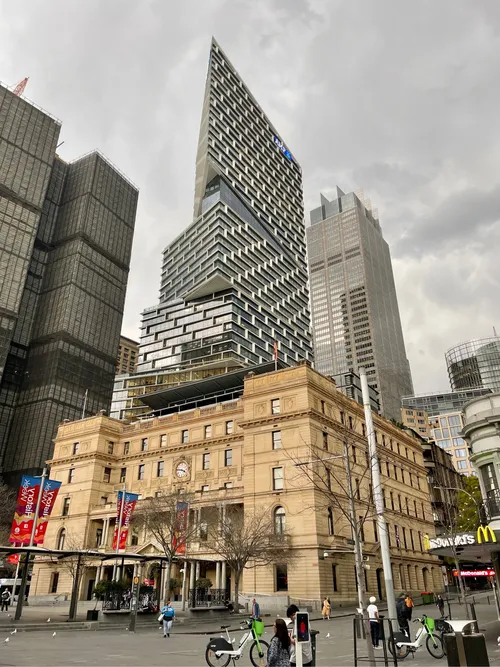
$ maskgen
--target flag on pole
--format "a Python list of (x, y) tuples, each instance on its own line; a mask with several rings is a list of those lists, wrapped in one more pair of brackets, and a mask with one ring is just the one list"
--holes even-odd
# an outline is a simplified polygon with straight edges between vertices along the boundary
[(37, 525), (34, 540), (35, 545), (41, 546), (43, 543), (49, 519), (57, 497), (59, 489), (62, 483), (54, 480), (46, 479), (44, 486), (40, 506), (39, 514), (37, 518)]
[(278, 359), (278, 344), (276, 340), (274, 341), (273, 352), (274, 360), (277, 361)]
[(16, 554), (12, 554), (8, 556), (7, 561), (9, 563), (18, 565), (20, 558), (20, 554), (18, 553)]
[(27, 476), (23, 476), (20, 487), (9, 540), (10, 543), (24, 545), (30, 545), (33, 524), (36, 519), (35, 515), (40, 488), (41, 478)]
[(176, 502), (176, 517), (172, 542), (172, 550), (175, 555), (186, 555), (186, 533), (188, 517), (189, 507), (188, 503), (184, 502)]
[[(126, 492), (120, 491), (118, 492), (117, 509), (117, 517), (113, 540), (113, 550), (117, 549), (120, 518), (120, 514), (122, 519), (119, 537), (119, 549), (125, 549), (129, 527), (134, 509), (139, 495)], [(122, 511), (122, 502), (124, 503)]]

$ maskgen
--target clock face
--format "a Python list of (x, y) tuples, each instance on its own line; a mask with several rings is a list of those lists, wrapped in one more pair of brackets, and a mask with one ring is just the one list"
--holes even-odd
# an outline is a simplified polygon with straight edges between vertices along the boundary
[(177, 465), (175, 473), (177, 477), (181, 479), (187, 476), (188, 474), (189, 468), (187, 463), (185, 462), (181, 462)]

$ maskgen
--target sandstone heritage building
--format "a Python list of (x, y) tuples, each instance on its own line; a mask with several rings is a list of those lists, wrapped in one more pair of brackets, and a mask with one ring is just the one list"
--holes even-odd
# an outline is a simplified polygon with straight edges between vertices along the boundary
[[(52, 548), (85, 548), (110, 553), (116, 514), (116, 492), (126, 484), (127, 491), (142, 495), (137, 508), (148, 497), (183, 489), (196, 497), (190, 508), (190, 521), (200, 526), (195, 539), (188, 543), (188, 581), (190, 590), (199, 576), (207, 576), (216, 588), (230, 592), (234, 584), (230, 569), (207, 546), (204, 513), (209, 507), (235, 505), (245, 512), (268, 512), (274, 519), (276, 532), (284, 535), (296, 555), (293, 565), (277, 564), (245, 570), (240, 585), (241, 595), (281, 595), (300, 600), (319, 600), (328, 595), (335, 602), (356, 600), (356, 589), (351, 527), (338, 505), (345, 502), (342, 483), (345, 478), (344, 446), (349, 447), (352, 481), (358, 515), (365, 520), (358, 526), (363, 542), (368, 594), (385, 598), (382, 566), (374, 512), (367, 511), (371, 487), (368, 473), (363, 407), (337, 390), (333, 381), (312, 369), (306, 360), (293, 367), (275, 369), (271, 363), (151, 394), (147, 399), (155, 415), (130, 424), (102, 415), (60, 425), (51, 462), (51, 478), (63, 482), (48, 528), (45, 546)], [(443, 589), (439, 561), (425, 551), (425, 536), (435, 534), (422, 451), (418, 439), (374, 414), (377, 443), (390, 536), (395, 587), (415, 592)], [(71, 592), (71, 574), (59, 563), (47, 562), (35, 564), (30, 595), (41, 596)], [(87, 563), (80, 587), (80, 599), (88, 599), (97, 580), (111, 578), (113, 560)], [(160, 548), (143, 529), (138, 530), (132, 521), (126, 552), (148, 555), (160, 554)], [(328, 465), (331, 505), (302, 468)], [(124, 577), (132, 578), (134, 563), (125, 559)], [(140, 571), (143, 579), (154, 574), (151, 561)], [(183, 559), (174, 565), (173, 576), (179, 580)]]

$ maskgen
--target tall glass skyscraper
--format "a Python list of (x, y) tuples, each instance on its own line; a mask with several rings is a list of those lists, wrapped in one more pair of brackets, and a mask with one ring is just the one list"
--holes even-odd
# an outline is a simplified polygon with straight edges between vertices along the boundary
[(159, 305), (147, 309), (143, 315), (138, 372), (162, 368), (180, 370), (190, 367), (222, 367), (261, 363), (272, 359), (275, 340), (280, 358), (286, 363), (312, 358), (310, 334), (302, 181), (301, 167), (214, 39), (211, 46), (196, 164), (194, 222), (164, 250)]
[(15, 483), (21, 473), (38, 473), (52, 454), (52, 445), (59, 423), (65, 419), (73, 420), (81, 417), (85, 401), (88, 415), (110, 407), (128, 275), (138, 195), (137, 189), (103, 156), (94, 152), (71, 163), (65, 162), (55, 155), (60, 123), (33, 105), (0, 85), (0, 455), (4, 480)]
[(353, 193), (346, 194), (337, 187), (337, 197), (330, 202), (321, 195), (321, 206), (311, 212), (311, 225), (307, 230), (307, 239), (311, 292), (315, 364), (317, 371), (327, 375), (336, 376), (351, 370), (357, 372), (360, 366), (366, 368), (369, 384), (379, 391), (382, 413), (385, 417), (400, 420), (401, 397), (412, 393), (412, 382), (409, 364), (406, 356), (389, 247), (383, 237), (377, 215), (363, 198)]

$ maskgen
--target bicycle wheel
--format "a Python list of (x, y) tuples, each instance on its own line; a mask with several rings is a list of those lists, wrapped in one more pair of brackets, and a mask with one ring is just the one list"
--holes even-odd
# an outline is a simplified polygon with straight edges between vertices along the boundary
[(211, 648), (209, 644), (206, 649), (205, 657), (207, 664), (211, 667), (227, 667), (231, 659), (231, 656), (226, 654), (219, 654), (218, 658), (216, 654)]
[(395, 653), (398, 660), (404, 660), (408, 656), (410, 652), (410, 648), (405, 645), (401, 646), (397, 646), (393, 640), (389, 639), (387, 643), (390, 653), (394, 657)]
[(426, 646), (431, 656), (437, 659), (444, 657), (445, 653), (442, 640), (440, 636), (436, 634), (428, 635), (426, 639)]
[(254, 667), (264, 667), (267, 663), (267, 653), (269, 648), (269, 644), (265, 641), (259, 638), (260, 652), (256, 641), (253, 642), (250, 648), (250, 659)]

